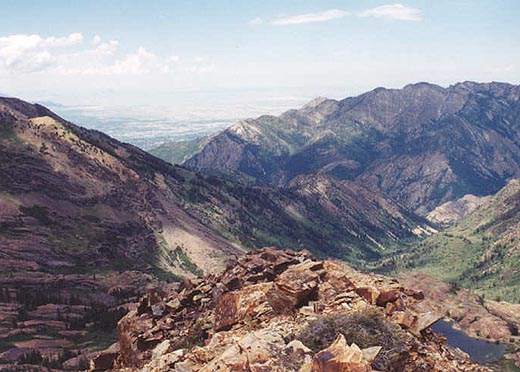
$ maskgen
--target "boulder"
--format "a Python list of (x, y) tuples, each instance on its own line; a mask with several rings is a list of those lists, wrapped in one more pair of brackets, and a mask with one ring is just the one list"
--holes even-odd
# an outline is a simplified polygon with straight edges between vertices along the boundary
[(377, 287), (366, 285), (368, 286), (364, 286), (356, 287), (356, 290), (355, 288), (357, 294), (362, 297), (368, 302), (373, 305), (376, 304), (376, 303), (380, 293)]
[(108, 349), (103, 351), (96, 354), (91, 358), (90, 365), (90, 371), (101, 371), (108, 370), (113, 368), (117, 359), (119, 355), (119, 348), (117, 343), (112, 345)]
[(387, 303), (396, 301), (397, 300), (401, 298), (401, 292), (400, 288), (388, 288), (390, 289), (385, 289), (379, 292), (379, 293), (376, 299), (376, 305), (382, 307), (386, 306)]
[(443, 316), (436, 314), (432, 312), (425, 312), (427, 313), (422, 313), (417, 315), (417, 319), (412, 330), (414, 333), (418, 334), (425, 329), (429, 327), (435, 323), (443, 318)]
[(312, 364), (312, 372), (367, 372), (372, 371), (371, 364), (376, 357), (381, 348), (377, 347), (369, 348), (365, 352), (362, 350), (355, 344), (348, 346), (344, 336), (340, 334), (332, 344), (327, 348), (319, 352), (314, 356)]
[(295, 309), (308, 304), (312, 300), (316, 300), (318, 296), (317, 290), (322, 277), (326, 274), (323, 268), (323, 262), (317, 262), (309, 260), (293, 266), (286, 270), (278, 276), (274, 283), (274, 290), (270, 292), (268, 298), (271, 305), (277, 312), (282, 313), (291, 312)]
[(403, 327), (403, 328), (408, 329), (412, 328), (412, 327), (416, 321), (416, 316), (410, 313), (411, 312), (401, 311), (396, 311), (392, 313), (391, 319), (396, 323)]
[(88, 358), (84, 355), (81, 355), (74, 357), (67, 360), (62, 363), (62, 368), (67, 371), (79, 371), (83, 369), (85, 364), (88, 365)]
[(267, 294), (271, 291), (273, 287), (271, 283), (261, 283), (246, 287), (238, 292), (231, 292), (225, 293), (218, 298), (214, 314), (214, 327), (215, 331), (227, 330), (235, 324), (246, 319), (255, 319), (260, 320), (261, 318), (272, 314), (273, 310), (269, 302)]

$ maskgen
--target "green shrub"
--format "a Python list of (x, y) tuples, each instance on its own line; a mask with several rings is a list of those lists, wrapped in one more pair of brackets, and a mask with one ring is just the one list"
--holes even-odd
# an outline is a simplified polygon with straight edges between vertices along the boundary
[(28, 364), (39, 365), (43, 362), (43, 358), (41, 354), (38, 350), (33, 349), (24, 353), (18, 357), (17, 362), (19, 364)]
[(34, 205), (30, 207), (20, 206), (19, 208), (20, 212), (26, 215), (34, 218), (44, 225), (51, 225), (52, 221), (49, 216), (49, 211), (47, 207), (36, 205)]
[(315, 352), (325, 349), (335, 340), (338, 334), (342, 334), (349, 344), (355, 343), (362, 349), (374, 346), (381, 346), (382, 349), (372, 365), (373, 369), (384, 371), (401, 371), (407, 358), (409, 349), (407, 345), (404, 332), (397, 326), (387, 322), (381, 314), (373, 310), (366, 311), (349, 314), (344, 313), (322, 316), (315, 320), (308, 323), (300, 332), (296, 337)]

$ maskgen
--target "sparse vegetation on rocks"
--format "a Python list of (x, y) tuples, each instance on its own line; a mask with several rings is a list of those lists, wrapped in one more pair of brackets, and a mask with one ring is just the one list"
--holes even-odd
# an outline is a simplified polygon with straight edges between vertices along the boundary
[(387, 322), (381, 312), (371, 309), (367, 310), (351, 313), (346, 312), (321, 316), (309, 322), (298, 334), (297, 338), (313, 351), (317, 352), (326, 348), (336, 339), (339, 334), (344, 336), (348, 344), (354, 343), (363, 349), (380, 345), (382, 348), (372, 365), (374, 369), (382, 371), (401, 371), (410, 351), (405, 341), (410, 339), (397, 325)]

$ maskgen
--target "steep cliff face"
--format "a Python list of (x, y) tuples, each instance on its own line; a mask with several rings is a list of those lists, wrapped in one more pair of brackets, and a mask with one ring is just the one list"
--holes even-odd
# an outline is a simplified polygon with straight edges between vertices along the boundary
[(91, 368), (131, 371), (367, 371), (375, 370), (396, 371), (483, 371), (488, 370), (472, 363), (465, 354), (446, 345), (445, 339), (434, 334), (428, 327), (441, 317), (426, 310), (423, 306), (424, 293), (401, 286), (396, 280), (358, 272), (339, 262), (317, 260), (308, 254), (266, 248), (251, 253), (229, 264), (222, 274), (186, 281), (173, 291), (151, 290), (141, 301), (137, 309), (129, 313), (119, 322), (119, 344), (93, 358)]
[(488, 201), (492, 196), (485, 196), (479, 197), (469, 194), (468, 194), (459, 199), (442, 204), (427, 215), (427, 219), (432, 223), (447, 227), (461, 220), (476, 209)]
[(405, 206), (424, 216), (442, 203), (460, 198), (467, 194), (485, 195), (497, 192), (509, 179), (520, 176), (520, 86), (498, 83), (481, 84), (466, 82), (445, 88), (425, 83), (409, 85), (400, 90), (379, 88), (359, 96), (338, 101), (321, 99), (298, 110), (291, 110), (278, 117), (266, 116), (240, 122), (213, 138), (184, 165), (194, 169), (216, 171), (237, 178), (237, 173), (244, 174), (257, 182), (285, 186), (298, 175), (316, 172), (324, 172), (338, 179), (356, 179), (366, 184), (375, 185)]

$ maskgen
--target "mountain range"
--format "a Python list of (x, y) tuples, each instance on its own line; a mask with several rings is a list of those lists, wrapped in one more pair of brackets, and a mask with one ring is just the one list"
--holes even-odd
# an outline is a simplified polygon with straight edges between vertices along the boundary
[(175, 145), (164, 145), (150, 152), (170, 161), (184, 160), (183, 164), (191, 169), (208, 171), (259, 184), (287, 187), (297, 176), (305, 174), (325, 174), (335, 179), (357, 181), (368, 187), (375, 187), (417, 214), (424, 216), (443, 203), (461, 198), (467, 194), (479, 196), (493, 194), (505, 185), (510, 178), (520, 177), (520, 86), (503, 83), (484, 83), (464, 82), (445, 88), (427, 83), (410, 84), (401, 89), (379, 88), (359, 96), (338, 100), (317, 98), (298, 110), (291, 110), (279, 116), (262, 116), (256, 119), (242, 120), (225, 131), (206, 139)]
[[(219, 256), (237, 253), (242, 249), (282, 242), (296, 248), (307, 248), (318, 253), (342, 257), (377, 254), (377, 247), (386, 241), (414, 235), (412, 230), (427, 228), (423, 221), (376, 190), (348, 181), (332, 185), (327, 177), (302, 177), (295, 179), (291, 187), (283, 190), (264, 187), (250, 187), (208, 176), (166, 163), (132, 146), (121, 143), (99, 132), (87, 130), (65, 121), (43, 107), (12, 99), (4, 99), (0, 108), (2, 115), (2, 187), (5, 218), (10, 221), (8, 233), (18, 224), (24, 227), (19, 234), (30, 233), (53, 245), (64, 240), (76, 247), (74, 251), (59, 250), (60, 259), (47, 257), (37, 264), (67, 260), (68, 254), (83, 265), (87, 262), (94, 266), (110, 263), (111, 258), (117, 257), (120, 263), (135, 268), (138, 261), (149, 263), (147, 259), (157, 246), (186, 249), (187, 255), (197, 261), (197, 254), (191, 246), (197, 245), (203, 249), (206, 263), (200, 262), (203, 271), (215, 268)], [(186, 274), (181, 265), (170, 265), (162, 261), (168, 271)], [(45, 231), (34, 235), (33, 227)], [(332, 186), (336, 199), (330, 201)], [(328, 229), (329, 237), (319, 230)], [(362, 204), (366, 211), (360, 214)]]
[[(319, 259), (333, 256), (361, 268), (376, 268), (389, 272), (417, 269), (494, 298), (518, 301), (518, 180), (520, 176), (520, 85), (464, 82), (445, 88), (423, 82), (396, 90), (379, 88), (357, 97), (338, 100), (318, 98), (298, 110), (241, 121), (221, 133), (193, 141), (163, 145), (149, 153), (99, 132), (76, 126), (42, 106), (11, 98), (0, 98), (0, 308), (0, 363), (42, 364), (55, 369), (79, 368), (92, 350), (103, 349), (116, 339), (115, 324), (124, 313), (134, 311), (136, 302), (150, 284), (172, 290), (184, 279), (221, 272), (230, 258), (264, 246), (310, 251)], [(232, 291), (233, 283), (225, 284)]]
[[(503, 83), (485, 83), (463, 82), (446, 88), (426, 83), (410, 84), (401, 89), (378, 88), (362, 95), (341, 100), (318, 98), (297, 110), (291, 110), (278, 117), (266, 116), (241, 121), (221, 133), (189, 142), (163, 145), (151, 152), (170, 161), (181, 160), (186, 167), (209, 172), (250, 184), (262, 184), (289, 190), (303, 178), (327, 180), (330, 190), (329, 199), (339, 194), (335, 188), (347, 185), (355, 195), (360, 193), (353, 186), (371, 189), (425, 218), (438, 229), (453, 226), (418, 243), (402, 242), (390, 265), (402, 268), (424, 270), (440, 278), (475, 289), (481, 293), (517, 302), (520, 297), (517, 291), (518, 275), (516, 189), (520, 163), (520, 86)], [(349, 203), (364, 214), (363, 204), (351, 204), (355, 197)], [(384, 259), (378, 264), (383, 267), (389, 263)]]

